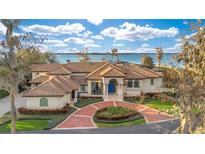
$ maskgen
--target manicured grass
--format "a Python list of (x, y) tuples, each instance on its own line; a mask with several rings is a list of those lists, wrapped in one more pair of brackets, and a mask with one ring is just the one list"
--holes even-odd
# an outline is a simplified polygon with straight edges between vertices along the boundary
[(87, 105), (99, 102), (103, 101), (103, 99), (101, 98), (83, 98), (79, 99), (79, 100), (76, 104), (75, 102), (75, 106), (81, 108), (87, 106)]
[(1, 89), (0, 92), (0, 99), (1, 99), (9, 95), (10, 94), (6, 91)]
[(111, 124), (113, 123), (101, 123), (97, 122), (95, 123), (98, 128), (105, 128), (116, 127), (129, 126), (134, 125), (138, 125), (145, 124), (146, 123), (144, 119), (144, 118), (140, 119), (139, 119), (127, 122), (115, 123)]
[(124, 100), (125, 102), (138, 103), (140, 102), (140, 99), (134, 98), (124, 98)]
[[(73, 107), (69, 107), (69, 109), (67, 113), (63, 114), (51, 114), (47, 115), (33, 114), (35, 115), (22, 114), (21, 113), (20, 118), (17, 122), (17, 126), (16, 124), (17, 131), (23, 131), (34, 130), (32, 131), (39, 130), (50, 129), (56, 126), (60, 123), (72, 113), (77, 110)], [(10, 132), (10, 121), (8, 121), (8, 117), (9, 113), (5, 115), (5, 119), (7, 119), (7, 122), (3, 123), (5, 124), (0, 124), (0, 132)], [(3, 120), (2, 117), (0, 120)]]
[(166, 102), (162, 102), (158, 100), (151, 100), (146, 102), (145, 101), (145, 105), (146, 105), (152, 108), (159, 110), (168, 110), (173, 109), (173, 103), (168, 101)]
[[(26, 120), (21, 120), (17, 121), (16, 126), (16, 130), (19, 131), (27, 131), (38, 130), (42, 130), (48, 125), (49, 121), (47, 120), (42, 120), (44, 119), (38, 120), (33, 119), (28, 120), (30, 119)], [(5, 124), (0, 127), (0, 132), (9, 132), (11, 127), (11, 123), (9, 122)]]

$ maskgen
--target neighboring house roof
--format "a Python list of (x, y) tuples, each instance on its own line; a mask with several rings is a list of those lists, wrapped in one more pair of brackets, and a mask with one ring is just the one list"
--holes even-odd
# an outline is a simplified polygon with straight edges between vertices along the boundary
[(36, 78), (29, 82), (32, 83), (42, 83), (48, 80), (49, 78), (49, 76), (40, 76)]
[(52, 97), (63, 96), (67, 93), (69, 93), (73, 91), (71, 90), (76, 90), (80, 88), (79, 84), (73, 80), (69, 79), (68, 78), (64, 76), (58, 75), (34, 88), (27, 92), (23, 93), (22, 97), (41, 97), (45, 96), (50, 97), (48, 96)]

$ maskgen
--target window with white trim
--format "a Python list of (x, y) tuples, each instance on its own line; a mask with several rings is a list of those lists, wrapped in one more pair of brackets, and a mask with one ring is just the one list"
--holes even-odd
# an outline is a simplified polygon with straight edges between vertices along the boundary
[(128, 88), (139, 88), (139, 80), (128, 80)]

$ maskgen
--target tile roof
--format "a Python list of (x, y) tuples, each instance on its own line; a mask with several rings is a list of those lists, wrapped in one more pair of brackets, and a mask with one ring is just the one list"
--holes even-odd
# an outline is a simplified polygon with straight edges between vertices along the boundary
[(80, 88), (79, 84), (73, 80), (70, 79), (64, 76), (62, 76), (58, 75), (34, 88), (27, 92), (23, 93), (22, 97), (41, 97), (45, 96), (49, 97), (49, 96), (53, 97), (58, 96), (63, 96), (67, 93), (72, 92), (72, 90), (76, 90)]
[(51, 63), (47, 64), (32, 64), (31, 67), (30, 66), (32, 72), (50, 72), (58, 68), (59, 66), (59, 64)]
[(84, 77), (72, 77), (70, 78), (78, 83), (78, 84), (83, 85), (87, 84), (87, 79)]
[(125, 77), (126, 75), (114, 68), (110, 67), (107, 68), (107, 69), (100, 73), (101, 76), (106, 77)]
[(36, 78), (29, 82), (32, 83), (42, 83), (48, 80), (49, 78), (49, 76), (40, 76)]
[(87, 75), (87, 78), (90, 79), (101, 79), (103, 77), (125, 77), (126, 75), (119, 70), (121, 70), (119, 67), (117, 71), (116, 66), (111, 65), (113, 64), (107, 63), (106, 64), (99, 68)]
[(65, 66), (59, 66), (58, 68), (54, 70), (49, 73), (51, 75), (68, 75), (72, 73), (68, 70), (68, 68), (63, 67)]

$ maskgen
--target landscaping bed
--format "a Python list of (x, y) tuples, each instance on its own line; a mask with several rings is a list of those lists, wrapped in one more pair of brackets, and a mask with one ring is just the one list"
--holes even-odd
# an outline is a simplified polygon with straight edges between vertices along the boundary
[(99, 102), (102, 102), (104, 100), (101, 98), (88, 98), (82, 97), (84, 98), (79, 98), (78, 102), (73, 105), (80, 108), (87, 106), (87, 105)]
[(97, 111), (96, 112), (93, 118), (93, 119), (97, 126), (101, 128), (104, 127), (115, 127), (124, 126), (128, 126), (132, 125), (145, 123), (145, 122), (144, 118), (142, 114), (134, 110), (128, 109), (129, 108), (110, 106), (112, 107), (109, 107), (103, 108)]
[[(31, 131), (44, 130), (48, 130), (53, 128), (59, 124), (64, 120), (71, 114), (77, 110), (73, 107), (69, 107), (69, 109), (66, 113), (62, 114), (63, 113), (59, 114), (32, 114), (34, 115), (28, 114), (21, 114), (18, 121), (17, 120), (16, 127), (17, 131)], [(10, 126), (11, 128), (10, 121), (10, 117), (8, 121), (9, 112), (5, 116), (6, 119), (7, 117), (7, 121), (3, 122), (5, 123), (0, 124), (0, 133), (9, 133), (10, 131)]]

